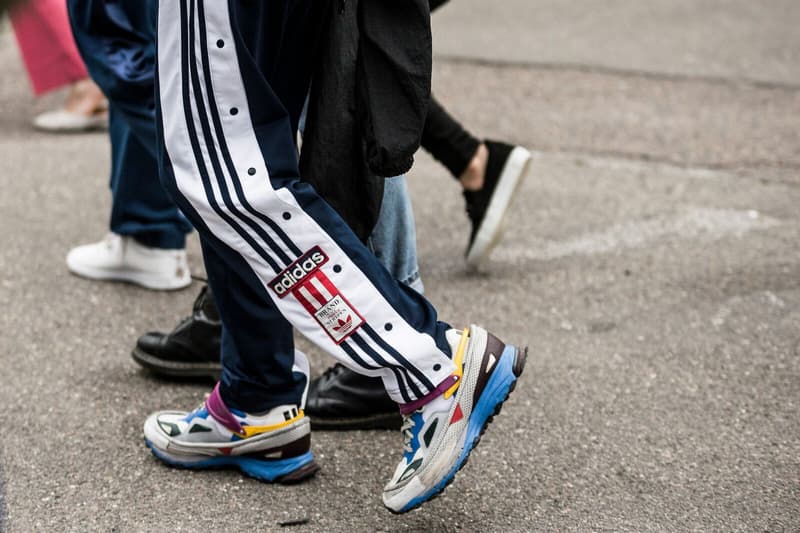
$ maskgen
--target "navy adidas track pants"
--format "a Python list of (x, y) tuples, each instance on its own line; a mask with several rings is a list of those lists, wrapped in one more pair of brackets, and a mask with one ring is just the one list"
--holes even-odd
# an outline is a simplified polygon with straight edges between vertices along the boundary
[(300, 182), (294, 141), (297, 124), (308, 87), (313, 57), (313, 0), (160, 0), (157, 38), (158, 114), (162, 147), (161, 174), (165, 186), (200, 234), (208, 276), (223, 323), (221, 394), (230, 407), (250, 412), (264, 411), (276, 405), (299, 402), (306, 378), (296, 370), (292, 326), (351, 369), (382, 378), (391, 397), (404, 404), (428, 394), (452, 375), (453, 366), (444, 334), (450, 326), (437, 320), (436, 311), (422, 296), (394, 280), (340, 218), (309, 185)]

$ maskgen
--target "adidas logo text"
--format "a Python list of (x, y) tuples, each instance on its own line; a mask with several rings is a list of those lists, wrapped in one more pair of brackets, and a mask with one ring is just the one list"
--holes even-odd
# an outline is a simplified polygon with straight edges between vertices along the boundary
[(280, 297), (283, 297), (291, 291), (293, 287), (302, 281), (308, 276), (328, 261), (327, 255), (317, 246), (307, 252), (288, 267), (269, 283), (270, 288)]

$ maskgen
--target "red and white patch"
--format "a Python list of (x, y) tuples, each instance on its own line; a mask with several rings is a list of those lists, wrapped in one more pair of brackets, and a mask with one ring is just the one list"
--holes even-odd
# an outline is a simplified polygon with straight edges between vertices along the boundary
[(344, 297), (323, 271), (317, 270), (292, 289), (292, 293), (327, 333), (336, 344), (340, 344), (351, 335), (365, 322), (363, 318)]
[(330, 259), (319, 246), (315, 246), (290, 265), (268, 284), (272, 291), (281, 299), (292, 294), (318, 322), (336, 344), (340, 344), (354, 332), (365, 322), (363, 318), (341, 294), (337, 288), (320, 269)]

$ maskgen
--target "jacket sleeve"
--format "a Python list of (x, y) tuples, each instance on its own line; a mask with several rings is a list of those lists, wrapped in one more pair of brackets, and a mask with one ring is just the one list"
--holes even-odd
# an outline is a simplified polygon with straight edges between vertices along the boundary
[(320, 41), (309, 99), (300, 160), (301, 178), (313, 185), (322, 198), (334, 208), (362, 241), (366, 242), (378, 218), (383, 196), (384, 179), (370, 173), (365, 162), (363, 143), (356, 108), (356, 67), (358, 48), (358, 26), (354, 0), (342, 4), (337, 2), (324, 7), (319, 30)]
[(431, 87), (432, 52), (429, 0), (367, 0), (358, 3), (360, 36), (357, 65), (357, 103), (362, 136), (365, 144), (366, 161), (371, 172), (386, 177), (398, 175), (409, 170), (413, 162), (413, 155), (419, 147), (422, 131), (427, 113)]

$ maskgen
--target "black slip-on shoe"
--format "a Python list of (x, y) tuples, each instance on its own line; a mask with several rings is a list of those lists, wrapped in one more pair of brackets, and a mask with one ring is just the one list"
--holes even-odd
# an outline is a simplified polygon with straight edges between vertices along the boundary
[(361, 375), (337, 363), (311, 382), (307, 399), (305, 412), (311, 418), (312, 429), (339, 430), (370, 429), (399, 429), (402, 422), (398, 406), (386, 393), (381, 379)]
[(132, 353), (133, 359), (143, 367), (157, 375), (168, 377), (197, 378), (208, 378), (217, 381), (221, 372), (220, 351), (221, 323), (210, 290), (205, 285), (194, 302), (192, 315), (182, 320), (170, 333), (156, 332), (149, 332), (139, 338)]
[(488, 140), (484, 142), (489, 152), (483, 188), (476, 191), (464, 191), (468, 214), (472, 227), (466, 254), (466, 262), (469, 269), (476, 270), (489, 255), (502, 237), (505, 216), (517, 189), (527, 173), (531, 158), (531, 153), (523, 147)]

